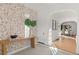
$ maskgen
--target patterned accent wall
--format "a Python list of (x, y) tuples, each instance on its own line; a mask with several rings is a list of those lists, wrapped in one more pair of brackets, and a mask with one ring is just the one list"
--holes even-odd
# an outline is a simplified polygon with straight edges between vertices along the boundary
[(37, 15), (37, 13), (33, 10), (27, 7), (26, 7), (22, 4), (0, 4), (0, 39), (8, 39), (10, 36), (11, 35), (17, 34), (19, 37), (24, 37), (25, 35), (25, 31), (24, 24), (25, 18), (26, 20), (25, 14), (30, 14), (30, 18), (32, 19), (36, 19)]

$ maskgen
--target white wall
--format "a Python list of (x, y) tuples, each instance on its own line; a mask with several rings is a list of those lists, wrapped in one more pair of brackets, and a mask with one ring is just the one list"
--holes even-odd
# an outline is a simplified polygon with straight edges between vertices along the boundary
[[(38, 13), (38, 28), (37, 29), (38, 33), (37, 31), (39, 40), (40, 41), (44, 43), (47, 43), (48, 39), (48, 36), (49, 28), (51, 28), (51, 20), (53, 16), (53, 14), (60, 10), (70, 9), (76, 11), (78, 15), (77, 15), (79, 18), (79, 4), (72, 4), (74, 3), (70, 4), (66, 3), (67, 4), (62, 3), (64, 4), (50, 4), (52, 3), (48, 4), (39, 4), (41, 3), (37, 4), (33, 3), (35, 4), (24, 4), (27, 6), (31, 7), (31, 8), (36, 10)], [(60, 23), (65, 22), (63, 20), (67, 20), (67, 21), (70, 19), (64, 19), (67, 18), (70, 16), (71, 16), (71, 14), (73, 13), (69, 13), (69, 16), (68, 14), (65, 13), (65, 15), (68, 15), (68, 16), (66, 16), (62, 21), (61, 19), (62, 13), (61, 15), (59, 14), (58, 13), (59, 17), (55, 17), (58, 18), (60, 17), (60, 19), (58, 19), (58, 23), (60, 20)], [(79, 48), (79, 44), (78, 46), (79, 42), (79, 39), (77, 39), (77, 51)], [(72, 15), (72, 17), (70, 18), (73, 22), (74, 19), (78, 19), (77, 18), (73, 18), (74, 15)], [(79, 30), (79, 26), (78, 29), (77, 30)], [(54, 33), (53, 35), (55, 35)], [(78, 31), (78, 32), (79, 32), (79, 31)]]
[[(79, 26), (78, 26), (77, 27), (77, 41), (76, 39), (77, 44), (76, 49), (76, 53), (78, 53), (79, 55)], [(76, 24), (79, 25), (79, 23), (78, 23)], [(79, 20), (77, 21), (79, 22)]]

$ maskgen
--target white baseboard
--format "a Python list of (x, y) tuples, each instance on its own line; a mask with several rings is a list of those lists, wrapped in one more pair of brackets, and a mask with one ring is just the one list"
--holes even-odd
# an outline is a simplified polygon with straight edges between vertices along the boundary
[(15, 53), (19, 52), (29, 47), (32, 47), (30, 45), (25, 47), (24, 47), (16, 50), (12, 52), (7, 53), (7, 55), (11, 55)]

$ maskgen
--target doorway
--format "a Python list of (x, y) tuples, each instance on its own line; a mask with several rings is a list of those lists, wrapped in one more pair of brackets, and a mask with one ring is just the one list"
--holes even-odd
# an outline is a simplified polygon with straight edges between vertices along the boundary
[[(75, 54), (76, 52), (76, 43), (77, 37), (76, 39), (77, 33), (77, 18), (78, 18), (74, 10), (64, 10), (57, 12), (53, 14), (53, 19), (56, 21), (57, 25), (56, 27), (58, 28), (55, 30), (53, 30), (54, 34), (53, 32), (54, 38), (56, 36), (56, 39), (53, 39), (56, 41), (54, 41), (56, 48), (69, 52)], [(56, 35), (54, 35), (55, 32), (58, 34)]]

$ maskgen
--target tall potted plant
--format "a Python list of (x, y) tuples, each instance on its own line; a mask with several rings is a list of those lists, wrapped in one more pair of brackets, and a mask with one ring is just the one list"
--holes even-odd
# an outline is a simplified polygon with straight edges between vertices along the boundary
[(25, 20), (25, 25), (29, 27), (30, 29), (30, 36), (34, 36), (33, 28), (36, 26), (36, 20), (26, 19)]

